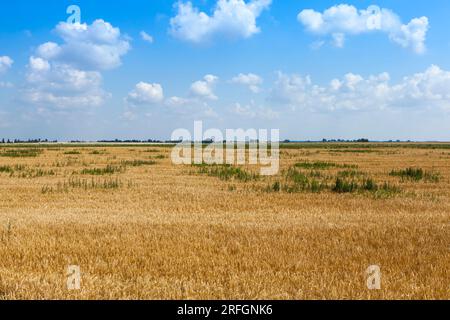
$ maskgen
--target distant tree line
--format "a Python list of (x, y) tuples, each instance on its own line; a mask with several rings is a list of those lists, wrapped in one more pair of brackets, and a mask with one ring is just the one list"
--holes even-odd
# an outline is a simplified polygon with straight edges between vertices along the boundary
[(25, 143), (29, 144), (38, 143), (56, 143), (59, 141), (55, 140), (41, 139), (27, 139), (29, 140), (13, 139), (14, 140), (6, 139), (6, 141), (3, 137), (0, 142), (2, 144), (21, 144)]
[[(118, 139), (112, 140), (99, 140), (95, 142), (100, 143), (145, 143), (168, 144), (179, 143), (183, 141), (159, 140), (149, 139), (145, 140), (131, 139), (124, 140)], [(16, 139), (4, 139), (4, 138), (0, 140), (0, 144), (21, 144), (58, 143), (58, 140), (40, 139), (30, 139), (26, 140)], [(322, 142), (325, 143), (367, 143), (372, 142), (368, 139), (364, 138), (352, 140), (340, 139), (323, 139)], [(280, 142), (284, 143), (309, 142), (318, 142), (316, 141), (292, 141), (287, 139)], [(93, 141), (73, 140), (69, 143), (87, 143)], [(214, 143), (214, 140), (210, 139), (206, 139), (201, 143), (208, 144)], [(402, 140), (388, 140), (387, 142), (395, 142), (399, 143)], [(225, 139), (223, 142), (224, 143), (228, 142)], [(411, 142), (411, 140), (407, 140), (406, 142)], [(259, 142), (257, 139), (255, 142)]]
[[(340, 139), (322, 139), (321, 142), (326, 143), (352, 143), (356, 142), (361, 143), (366, 143), (370, 142), (370, 140), (365, 138), (361, 138), (361, 139), (352, 140)], [(282, 143), (294, 143), (303, 142), (316, 143), (320, 141), (313, 141), (309, 140), (305, 141), (293, 141), (286, 139), (287, 140), (283, 140)], [(389, 142), (393, 142), (391, 139)], [(399, 140), (396, 142), (400, 142)]]
[[(154, 139), (143, 140), (139, 140), (135, 139), (127, 140), (113, 139), (115, 140), (99, 140), (96, 142), (101, 143), (169, 143), (172, 141), (153, 140)], [(70, 141), (72, 142), (76, 142), (79, 143), (84, 141)]]
[(359, 139), (353, 140), (337, 139), (333, 139), (329, 140), (327, 139), (323, 139), (322, 142), (351, 142), (366, 143), (370, 142), (370, 140), (365, 138), (361, 138)]

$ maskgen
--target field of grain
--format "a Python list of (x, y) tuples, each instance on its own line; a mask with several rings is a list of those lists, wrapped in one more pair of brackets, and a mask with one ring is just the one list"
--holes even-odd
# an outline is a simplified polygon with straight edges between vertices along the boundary
[[(166, 146), (138, 145), (6, 145), (0, 146), (0, 299), (450, 299), (450, 144), (300, 144), (283, 146), (281, 150), (281, 169), (278, 176), (261, 178), (253, 167), (238, 168), (222, 166), (174, 166), (170, 159), (170, 148)], [(367, 289), (365, 272), (369, 265), (379, 265), (382, 276), (381, 290)], [(79, 265), (82, 273), (81, 290), (67, 290), (67, 272), (68, 265)]]

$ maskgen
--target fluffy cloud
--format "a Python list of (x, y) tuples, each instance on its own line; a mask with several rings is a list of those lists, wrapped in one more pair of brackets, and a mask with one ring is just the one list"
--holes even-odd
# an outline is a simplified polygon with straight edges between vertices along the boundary
[(52, 60), (72, 65), (80, 69), (97, 70), (107, 70), (115, 68), (121, 65), (121, 58), (130, 50), (130, 45), (128, 41), (121, 36), (120, 29), (114, 27), (109, 23), (102, 20), (96, 20), (90, 25), (77, 23), (73, 24), (62, 22), (58, 24), (55, 30), (56, 34), (61, 37), (64, 43), (60, 44), (49, 42), (41, 45), (37, 50), (37, 55), (42, 58), (48, 60)]
[[(6, 56), (0, 56), (0, 75), (1, 75), (7, 72), (12, 66), (14, 62), (10, 57)], [(12, 83), (8, 82), (0, 81), (0, 88), (12, 88), (14, 85)]]
[(66, 64), (52, 63), (42, 58), (32, 56), (29, 60), (27, 78), (27, 86), (23, 93), (22, 99), (35, 105), (42, 107), (55, 107), (60, 109), (98, 106), (102, 105), (108, 94), (101, 89), (102, 77), (100, 73), (95, 71), (83, 71)]
[(399, 32), (394, 32), (390, 35), (391, 39), (402, 46), (406, 48), (411, 47), (415, 52), (420, 53), (424, 53), (426, 50), (425, 40), (426, 42), (426, 36), (429, 26), (428, 17), (422, 17), (420, 18), (416, 18), (412, 20), (406, 25), (402, 25)]
[(122, 37), (119, 29), (114, 27), (109, 23), (102, 20), (96, 20), (90, 25), (77, 23), (73, 24), (62, 22), (56, 26), (55, 33), (62, 39), (62, 43), (48, 42), (39, 46), (34, 55), (30, 57), (26, 77), (27, 83), (23, 91), (21, 99), (40, 108), (47, 108), (51, 107), (59, 109), (96, 107), (102, 105), (110, 95), (102, 90), (102, 78), (101, 71), (115, 68), (121, 65), (121, 58), (127, 53), (130, 48), (128, 41)]
[(147, 106), (156, 105), (164, 107), (164, 112), (174, 115), (186, 117), (217, 117), (218, 115), (209, 104), (210, 101), (217, 100), (217, 98), (213, 91), (214, 87), (218, 80), (218, 77), (211, 75), (206, 75), (203, 79), (192, 84), (189, 92), (189, 96), (183, 97), (178, 96), (164, 97), (163, 89), (160, 84), (153, 84), (142, 82), (138, 83), (125, 99), (125, 109), (122, 117), (128, 121), (133, 121), (143, 115), (147, 116), (151, 116), (146, 108), (139, 108), (139, 106)]
[(253, 101), (251, 105), (246, 105), (244, 106), (239, 103), (236, 103), (232, 109), (232, 113), (236, 115), (241, 117), (253, 119), (258, 118), (260, 119), (271, 120), (275, 119), (279, 117), (279, 114), (271, 109), (272, 108), (257, 107), (255, 106)]
[(232, 79), (231, 82), (237, 84), (243, 85), (248, 87), (253, 93), (258, 93), (260, 90), (260, 85), (261, 85), (263, 81), (261, 77), (255, 74), (250, 73), (248, 74), (242, 74), (242, 73)]
[(164, 103), (164, 92), (163, 88), (160, 84), (156, 83), (139, 82), (132, 91), (130, 91), (128, 95), (124, 100), (126, 104), (124, 113), (122, 115), (123, 118), (128, 121), (133, 121), (143, 116), (150, 117), (152, 113), (149, 113), (147, 108), (140, 108), (143, 107), (149, 107)]
[(206, 75), (202, 80), (194, 82), (191, 86), (190, 92), (191, 96), (197, 98), (213, 100), (217, 100), (217, 96), (214, 94), (213, 90), (216, 83), (218, 81), (218, 77), (217, 77), (213, 75)]
[(424, 53), (426, 49), (425, 42), (429, 24), (427, 17), (414, 18), (407, 24), (402, 24), (400, 17), (391, 10), (370, 5), (367, 9), (359, 10), (354, 6), (345, 4), (341, 4), (326, 9), (323, 13), (310, 9), (303, 10), (298, 15), (299, 22), (302, 23), (309, 32), (322, 36), (331, 35), (334, 44), (338, 47), (344, 47), (346, 35), (355, 35), (377, 31), (387, 33), (390, 39), (405, 48), (410, 48), (417, 53)]
[(0, 74), (4, 73), (9, 70), (12, 66), (14, 62), (9, 56), (0, 56)]
[(145, 31), (141, 31), (140, 34), (142, 40), (149, 43), (153, 43), (154, 41), (153, 37), (146, 32)]
[(234, 38), (248, 38), (255, 34), (259, 33), (260, 29), (257, 25), (256, 21), (263, 11), (270, 6), (272, 0), (253, 0), (246, 3), (244, 0), (218, 0), (214, 10), (211, 16), (204, 12), (200, 11), (189, 2), (185, 3), (181, 1), (177, 3), (177, 7), (178, 11), (177, 15), (170, 20), (171, 27), (170, 31), (174, 37), (187, 41), (197, 43), (210, 40), (213, 36), (222, 36)]
[(131, 91), (126, 99), (128, 103), (135, 106), (138, 105), (149, 105), (156, 104), (162, 102), (164, 98), (164, 94), (163, 89), (161, 85), (156, 83), (154, 84), (143, 82), (141, 82), (136, 85), (134, 90)]
[(185, 98), (176, 96), (169, 97), (171, 98), (166, 99), (165, 104), (166, 106), (175, 108), (177, 107), (181, 107), (186, 105), (191, 102), (190, 101), (190, 100)]
[(390, 77), (388, 73), (383, 73), (378, 75), (365, 78), (363, 76), (351, 73), (347, 74), (341, 79), (333, 79), (327, 87), (314, 84), (309, 76), (304, 77), (279, 73), (278, 78), (272, 91), (271, 100), (279, 104), (288, 106), (294, 109), (300, 109), (325, 112), (339, 110), (376, 110), (406, 108), (426, 109), (431, 108), (437, 108), (443, 110), (450, 110), (450, 72), (433, 65), (423, 72), (404, 78), (397, 84), (390, 84)]
[(188, 98), (173, 96), (167, 99), (166, 99), (164, 103), (167, 108), (166, 110), (173, 114), (182, 115), (185, 117), (191, 117), (195, 118), (202, 117), (216, 118), (218, 115), (213, 108), (209, 105), (208, 101), (201, 99), (190, 97), (192, 98)]

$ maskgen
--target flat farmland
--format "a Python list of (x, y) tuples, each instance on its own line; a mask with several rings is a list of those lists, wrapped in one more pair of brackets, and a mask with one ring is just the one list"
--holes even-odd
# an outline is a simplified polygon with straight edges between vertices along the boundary
[[(280, 173), (273, 177), (258, 176), (258, 169), (250, 166), (172, 165), (170, 145), (0, 145), (0, 299), (450, 299), (450, 144), (283, 144), (280, 153)], [(76, 264), (81, 270), (81, 290), (67, 290), (67, 267)], [(381, 290), (368, 290), (366, 269), (372, 265), (380, 266), (381, 273)]]

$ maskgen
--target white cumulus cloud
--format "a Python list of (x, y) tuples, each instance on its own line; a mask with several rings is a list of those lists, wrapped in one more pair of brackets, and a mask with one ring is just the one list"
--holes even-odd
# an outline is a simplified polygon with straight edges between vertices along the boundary
[(12, 66), (14, 62), (9, 56), (0, 56), (0, 74), (7, 72)]
[(73, 24), (65, 22), (60, 22), (55, 29), (56, 34), (62, 38), (63, 43), (59, 44), (52, 42), (48, 42), (41, 45), (37, 50), (37, 55), (47, 60), (54, 60), (63, 63), (70, 64), (82, 69), (97, 70), (107, 70), (115, 68), (121, 65), (121, 59), (130, 49), (130, 43), (122, 36), (119, 28), (114, 27), (109, 23), (100, 19), (95, 21), (90, 25), (77, 23)]
[(201, 99), (197, 97), (183, 97), (173, 96), (165, 100), (164, 104), (167, 108), (166, 111), (178, 115), (182, 115), (185, 117), (217, 117), (218, 115), (214, 109), (210, 106), (207, 100)]
[(55, 29), (55, 33), (62, 39), (61, 43), (49, 42), (44, 43), (39, 46), (33, 56), (31, 56), (27, 67), (26, 84), (22, 91), (21, 99), (40, 108), (54, 108), (58, 109), (100, 107), (110, 95), (102, 89), (102, 76), (101, 71), (113, 69), (121, 65), (121, 58), (131, 49), (128, 41), (122, 36), (119, 28), (114, 27), (109, 23), (99, 19), (90, 24), (60, 22)]
[(169, 107), (181, 107), (186, 105), (191, 102), (190, 101), (190, 100), (186, 98), (175, 96), (173, 96), (165, 100), (165, 105)]
[(154, 38), (146, 32), (145, 31), (141, 31), (140, 33), (141, 39), (149, 43), (153, 43), (154, 42)]
[(251, 73), (247, 74), (243, 74), (241, 73), (232, 79), (231, 82), (237, 84), (243, 85), (248, 87), (253, 93), (257, 93), (260, 92), (260, 86), (263, 82), (263, 79), (259, 76), (255, 74)]
[(159, 103), (164, 100), (164, 94), (162, 86), (160, 84), (154, 83), (139, 82), (135, 87), (128, 95), (126, 99), (127, 102), (134, 106), (141, 105), (150, 105)]
[(295, 109), (325, 112), (343, 110), (361, 111), (391, 109), (412, 108), (425, 110), (430, 109), (450, 110), (450, 71), (445, 71), (437, 66), (433, 65), (423, 72), (405, 77), (396, 84), (391, 84), (390, 75), (386, 72), (378, 75), (366, 77), (352, 73), (348, 73), (340, 79), (334, 79), (326, 86), (314, 84), (309, 76), (289, 75), (279, 73), (273, 89), (270, 100), (278, 104), (285, 105)]
[(54, 107), (60, 109), (73, 108), (92, 107), (101, 106), (109, 95), (101, 89), (102, 77), (100, 73), (95, 71), (85, 71), (77, 69), (67, 64), (53, 63), (41, 58), (32, 56), (29, 61), (27, 75), (27, 86), (22, 93), (22, 99), (39, 107)]
[(140, 82), (136, 84), (134, 89), (130, 91), (128, 95), (124, 100), (126, 104), (124, 113), (122, 115), (123, 118), (128, 121), (132, 121), (135, 120), (141, 116), (150, 117), (151, 115), (146, 107), (151, 107), (164, 102), (164, 92), (163, 88), (160, 84), (156, 83)]
[(301, 11), (298, 15), (298, 21), (303, 24), (308, 31), (315, 34), (323, 36), (330, 35), (336, 47), (344, 47), (346, 36), (351, 35), (355, 35), (372, 32), (381, 32), (386, 33), (391, 40), (403, 47), (412, 49), (415, 52), (420, 54), (426, 52), (426, 35), (429, 28), (429, 22), (427, 17), (414, 18), (408, 24), (403, 24), (399, 16), (390, 9), (380, 8), (377, 6), (370, 6), (366, 9), (359, 10), (354, 6), (346, 4), (340, 4), (329, 8), (322, 12), (318, 12), (312, 9), (306, 9)]
[(253, 101), (251, 105), (242, 105), (239, 103), (235, 103), (234, 107), (231, 109), (232, 113), (240, 117), (254, 119), (259, 119), (272, 120), (278, 118), (279, 118), (279, 113), (274, 111), (270, 108), (264, 107), (259, 107), (255, 106)]
[(248, 38), (260, 32), (259, 28), (256, 21), (261, 14), (263, 10), (268, 9), (272, 0), (253, 0), (246, 2), (243, 0), (218, 0), (216, 5), (211, 15), (201, 11), (193, 6), (191, 2), (187, 2), (179, 1), (176, 6), (178, 10), (177, 15), (170, 20), (171, 27), (170, 31), (172, 35), (180, 39), (191, 42), (196, 43), (207, 41), (216, 36), (223, 36), (233, 38)]
[(218, 99), (216, 95), (214, 93), (214, 87), (217, 82), (219, 78), (217, 76), (211, 75), (206, 75), (202, 80), (194, 82), (191, 86), (190, 93), (193, 97), (198, 98), (213, 100), (217, 100)]

